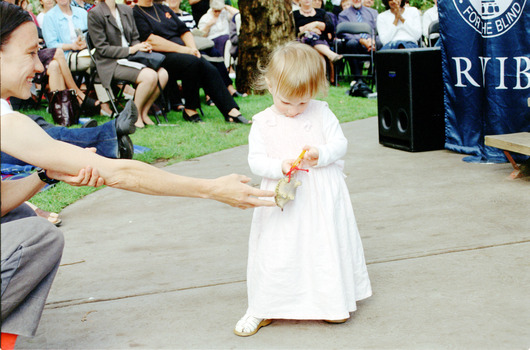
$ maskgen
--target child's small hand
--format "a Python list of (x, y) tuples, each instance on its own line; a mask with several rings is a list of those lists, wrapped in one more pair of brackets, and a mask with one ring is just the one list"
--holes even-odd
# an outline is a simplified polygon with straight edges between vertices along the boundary
[(303, 161), (305, 165), (313, 167), (317, 165), (318, 164), (319, 154), (318, 148), (306, 145), (303, 149), (307, 151), (304, 155)]
[(292, 165), (295, 160), (293, 159), (285, 159), (287, 160), (283, 160), (282, 165), (282, 170), (283, 174), (287, 174), (291, 168)]

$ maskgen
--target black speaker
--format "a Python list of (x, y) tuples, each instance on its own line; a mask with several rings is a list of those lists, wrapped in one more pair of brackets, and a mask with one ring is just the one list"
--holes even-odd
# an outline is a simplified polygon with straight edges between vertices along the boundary
[(445, 140), (445, 132), (442, 73), (441, 52), (439, 48), (419, 48), (417, 49), (401, 49), (380, 51), (376, 53), (376, 71), (377, 87), (379, 143), (391, 147), (413, 152), (443, 149)]

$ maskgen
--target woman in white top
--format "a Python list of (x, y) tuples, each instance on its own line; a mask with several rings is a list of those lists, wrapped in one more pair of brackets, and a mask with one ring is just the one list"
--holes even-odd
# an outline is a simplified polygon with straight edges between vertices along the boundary
[(199, 30), (205, 33), (207, 38), (213, 40), (216, 48), (219, 52), (223, 53), (226, 42), (229, 38), (230, 31), (229, 26), (232, 17), (239, 12), (236, 8), (225, 4), (223, 0), (210, 0), (210, 8), (206, 14), (201, 17), (198, 26)]
[(382, 0), (388, 10), (378, 15), (377, 20), (377, 30), (383, 46), (380, 50), (390, 49), (417, 48), (422, 32), (420, 11), (413, 7), (405, 7), (405, 0)]

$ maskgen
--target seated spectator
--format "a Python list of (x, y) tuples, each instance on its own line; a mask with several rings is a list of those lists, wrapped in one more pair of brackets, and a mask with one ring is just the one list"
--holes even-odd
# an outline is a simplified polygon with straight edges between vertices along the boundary
[(437, 39), (439, 36), (439, 34), (435, 34), (434, 33), (432, 37), (429, 37), (429, 28), (432, 22), (439, 20), (438, 14), (437, 1), (438, 0), (434, 0), (434, 6), (424, 12), (422, 18), (422, 33), (424, 37), (428, 44), (430, 40)]
[(55, 6), (55, 0), (39, 0), (42, 8), (42, 10), (37, 16), (38, 25), (41, 27), (43, 26), (44, 15)]
[(139, 51), (146, 52), (151, 52), (151, 44), (140, 41), (133, 14), (133, 10), (129, 7), (121, 4), (117, 5), (114, 0), (104, 0), (88, 13), (88, 27), (91, 40), (96, 50), (94, 54), (97, 70), (103, 86), (111, 90), (112, 79), (129, 81), (136, 84), (134, 102), (139, 112), (135, 127), (142, 128), (146, 125), (154, 125), (153, 121), (149, 118), (148, 113), (151, 107), (158, 97), (168, 81), (168, 73), (164, 68), (160, 68), (156, 71), (142, 65), (128, 65), (127, 57)]
[(169, 74), (169, 81), (182, 80), (183, 94), (185, 101), (185, 108), (183, 112), (184, 119), (191, 122), (203, 122), (195, 110), (200, 107), (199, 88), (203, 88), (221, 112), (227, 122), (250, 124), (248, 120), (242, 116), (236, 103), (228, 91), (224, 86), (222, 78), (216, 68), (204, 58), (196, 47), (193, 36), (186, 26), (170, 8), (164, 5), (154, 4), (152, 0), (139, 0), (138, 5), (133, 8), (134, 16), (141, 40), (147, 41), (155, 51), (163, 53), (166, 57), (163, 64)]
[[(69, 0), (57, 0), (57, 5), (55, 6), (45, 14), (42, 28), (44, 40), (46, 44), (47, 48), (60, 48), (64, 53), (69, 69), (73, 72), (85, 72), (90, 68), (91, 60), (87, 51), (83, 51), (87, 47), (82, 33), (87, 30), (87, 13), (85, 10), (75, 6), (71, 6)], [(107, 94), (96, 85), (96, 90), (99, 100), (106, 102), (108, 98)], [(101, 113), (109, 116), (113, 113), (107, 103), (101, 103)]]
[(422, 34), (421, 17), (418, 9), (414, 7), (405, 7), (405, 0), (382, 0), (387, 10), (379, 15), (377, 19), (377, 28), (380, 39), (383, 45), (382, 49), (392, 49), (417, 48)]
[[(64, 52), (59, 48), (46, 48), (44, 49), (40, 49), (38, 53), (39, 58), (44, 67), (44, 71), (36, 74), (34, 78), (34, 84), (41, 84), (41, 89), (47, 89), (51, 92), (59, 90), (71, 89), (75, 91), (80, 105), (85, 98), (85, 93), (77, 86), (65, 59)], [(101, 109), (100, 102), (89, 98), (87, 100), (87, 110), (88, 114), (99, 114)], [(17, 1), (18, 5), (25, 10), (27, 4), (26, 0)], [(29, 12), (34, 22), (38, 27), (38, 19)], [(110, 115), (110, 109), (106, 105), (108, 114)]]
[[(362, 0), (348, 0), (353, 5), (347, 6), (347, 1), (342, 1), (342, 5), (346, 7), (339, 15), (338, 23), (351, 22), (356, 23), (361, 22), (368, 23), (374, 32), (376, 28), (378, 14), (376, 10), (363, 6)], [(345, 43), (342, 48), (345, 53), (358, 54), (365, 54), (380, 49), (382, 45), (378, 36), (375, 37), (375, 41), (367, 34), (344, 34)], [(348, 59), (353, 75), (361, 75), (363, 64), (362, 60), (351, 58)]]
[[(41, 89), (47, 89), (50, 93), (54, 91), (59, 91), (67, 89), (75, 90), (80, 106), (84, 99), (87, 98), (86, 106), (87, 106), (87, 115), (102, 114), (109, 116), (113, 113), (112, 112), (107, 104), (103, 104), (99, 101), (96, 101), (90, 97), (86, 97), (85, 93), (77, 85), (67, 64), (63, 50), (60, 48), (45, 48), (38, 51), (39, 58), (44, 67), (44, 72), (35, 74), (34, 81), (36, 83), (41, 84)], [(47, 81), (47, 87), (43, 85)]]
[(329, 59), (330, 62), (334, 63), (343, 57), (332, 51), (327, 41), (327, 34), (333, 31), (333, 26), (329, 18), (324, 10), (312, 7), (313, 0), (300, 0), (300, 10), (293, 11), (293, 15), (295, 23), (295, 32), (300, 41), (313, 47), (322, 55)]
[(198, 29), (204, 32), (207, 38), (214, 41), (215, 47), (219, 52), (224, 53), (226, 41), (229, 39), (229, 24), (233, 16), (240, 12), (232, 6), (225, 5), (224, 0), (210, 0), (210, 8), (205, 15), (202, 16), (198, 24)]
[[(230, 94), (234, 97), (244, 97), (248, 96), (247, 94), (238, 92), (233, 85), (233, 83), (228, 74), (223, 58), (223, 53), (219, 51), (214, 47), (202, 50), (200, 50), (201, 54), (211, 63), (217, 68)], [(191, 15), (180, 8), (181, 0), (168, 0), (168, 5), (170, 8), (186, 26), (194, 36), (205, 36), (205, 34), (197, 28), (196, 23)], [(212, 105), (214, 104), (207, 96), (207, 104)], [(237, 43), (237, 35), (235, 39)], [(235, 19), (236, 15), (232, 18)], [(231, 36), (230, 40), (233, 40)]]

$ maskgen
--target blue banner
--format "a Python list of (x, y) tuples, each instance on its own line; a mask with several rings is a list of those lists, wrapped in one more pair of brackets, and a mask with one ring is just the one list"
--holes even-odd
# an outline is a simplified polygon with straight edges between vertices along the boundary
[(506, 158), (500, 149), (484, 146), (484, 136), (530, 131), (530, 0), (438, 0), (442, 54), (446, 132), (446, 148), (455, 151), (472, 155), (464, 160), (478, 162), (505, 162)]

